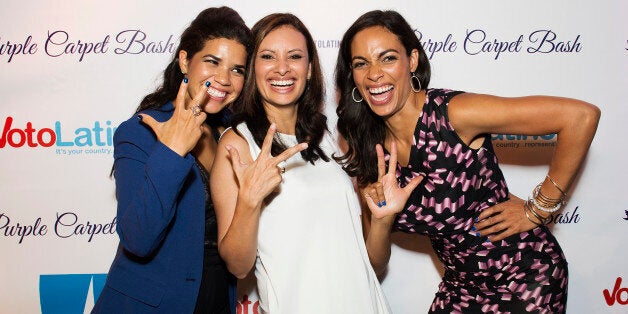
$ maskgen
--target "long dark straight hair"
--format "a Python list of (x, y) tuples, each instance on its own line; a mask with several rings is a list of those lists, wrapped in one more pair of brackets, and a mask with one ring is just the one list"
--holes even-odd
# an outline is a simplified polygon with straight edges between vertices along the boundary
[[(254, 44), (253, 53), (249, 55), (249, 59), (247, 67), (247, 74), (243, 89), (242, 100), (233, 106), (234, 114), (231, 125), (236, 125), (242, 122), (246, 123), (254, 138), (257, 145), (261, 147), (264, 138), (271, 124), (264, 109), (263, 103), (255, 79), (255, 62), (257, 53), (263, 39), (272, 31), (282, 26), (293, 27), (305, 37), (311, 70), (311, 76), (306, 85), (305, 91), (298, 101), (296, 128), (296, 137), (299, 142), (308, 142), (308, 148), (300, 153), (303, 159), (313, 164), (319, 158), (327, 162), (331, 160), (320, 147), (321, 140), (327, 130), (326, 117), (322, 112), (324, 103), (324, 84), (322, 72), (318, 55), (314, 41), (310, 33), (300, 19), (290, 13), (276, 13), (267, 16), (258, 21), (252, 28)], [(288, 147), (274, 139), (271, 151), (272, 156), (279, 154)]]
[(357, 33), (367, 28), (378, 26), (385, 28), (397, 36), (409, 56), (413, 49), (417, 49), (419, 53), (419, 63), (417, 69), (412, 73), (418, 77), (421, 86), (413, 86), (417, 89), (428, 87), (431, 74), (429, 60), (421, 44), (414, 31), (403, 17), (395, 11), (387, 11), (375, 10), (366, 13), (359, 17), (349, 28), (345, 33), (341, 42), (335, 70), (335, 77), (336, 87), (339, 93), (339, 104), (336, 111), (338, 115), (338, 130), (347, 142), (348, 146), (346, 154), (334, 158), (350, 176), (355, 177), (360, 187), (377, 181), (377, 158), (375, 150), (375, 144), (384, 144), (386, 133), (386, 127), (382, 118), (377, 115), (363, 102), (355, 102), (352, 97), (352, 91), (355, 86), (352, 75), (351, 60), (351, 45), (354, 38)]
[[(199, 13), (197, 16), (183, 32), (181, 36), (179, 45), (169, 64), (163, 72), (163, 84), (153, 92), (145, 96), (136, 110), (136, 113), (148, 109), (155, 109), (160, 107), (166, 103), (175, 99), (184, 76), (179, 65), (179, 52), (183, 50), (187, 52), (187, 58), (190, 59), (198, 52), (202, 50), (208, 40), (223, 38), (234, 40), (243, 45), (247, 51), (247, 55), (250, 55), (252, 47), (251, 40), (251, 32), (239, 14), (235, 10), (224, 6), (208, 8)], [(222, 111), (215, 114), (209, 114), (206, 123), (212, 126), (226, 126), (230, 115), (230, 110), (225, 107)]]

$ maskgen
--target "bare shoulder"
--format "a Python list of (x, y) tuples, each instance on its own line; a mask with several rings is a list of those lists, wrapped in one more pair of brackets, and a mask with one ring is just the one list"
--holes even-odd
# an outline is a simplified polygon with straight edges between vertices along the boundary
[(449, 111), (454, 110), (468, 110), (483, 106), (498, 105), (507, 103), (509, 98), (486, 94), (470, 93), (462, 93), (455, 96), (450, 100), (449, 107)]
[(238, 134), (234, 128), (228, 128), (222, 135), (219, 141), (218, 145), (218, 149), (223, 152), (227, 154), (227, 147), (229, 146), (235, 148), (239, 154), (242, 158), (251, 159), (248, 142), (239, 134)]

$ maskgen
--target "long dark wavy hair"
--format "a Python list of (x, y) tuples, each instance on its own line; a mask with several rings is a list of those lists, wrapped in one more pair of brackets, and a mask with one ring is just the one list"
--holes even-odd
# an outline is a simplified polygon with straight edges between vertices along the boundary
[[(308, 142), (308, 149), (301, 151), (302, 158), (312, 164), (320, 158), (326, 162), (331, 160), (320, 147), (321, 140), (327, 130), (326, 117), (322, 112), (324, 104), (324, 84), (322, 72), (318, 55), (314, 41), (309, 31), (299, 18), (289, 13), (275, 13), (267, 16), (258, 21), (252, 28), (254, 46), (253, 53), (249, 55), (249, 59), (247, 67), (247, 74), (243, 89), (242, 101), (236, 103), (233, 108), (234, 114), (231, 122), (234, 126), (242, 122), (246, 123), (254, 138), (257, 145), (261, 147), (265, 136), (271, 123), (268, 118), (263, 105), (262, 99), (256, 84), (255, 62), (257, 53), (263, 39), (272, 31), (282, 26), (291, 26), (305, 37), (308, 56), (311, 68), (311, 76), (307, 83), (303, 94), (298, 101), (296, 128), (296, 137), (299, 142)], [(271, 153), (274, 157), (286, 149), (285, 145), (274, 139)]]
[[(234, 40), (243, 45), (247, 51), (247, 55), (250, 55), (252, 48), (251, 38), (252, 38), (251, 32), (239, 14), (234, 10), (225, 6), (208, 8), (202, 11), (197, 16), (183, 32), (181, 35), (179, 45), (170, 62), (164, 71), (162, 85), (153, 92), (145, 96), (138, 107), (135, 113), (148, 109), (155, 109), (160, 107), (166, 103), (175, 99), (184, 76), (179, 65), (179, 52), (183, 50), (187, 52), (187, 57), (189, 61), (196, 53), (202, 50), (207, 41), (212, 39), (223, 38)], [(211, 126), (226, 126), (230, 115), (230, 110), (225, 108), (216, 114), (208, 114), (206, 122)]]
[(377, 158), (375, 150), (376, 143), (384, 145), (386, 134), (386, 127), (382, 118), (371, 111), (365, 101), (355, 102), (352, 97), (352, 91), (355, 86), (352, 74), (352, 65), (351, 44), (356, 34), (362, 30), (372, 27), (381, 26), (397, 36), (409, 57), (413, 49), (417, 49), (419, 53), (418, 68), (412, 73), (418, 77), (421, 86), (412, 86), (416, 89), (422, 88), (426, 89), (429, 84), (431, 73), (429, 60), (415, 32), (401, 15), (395, 11), (387, 11), (375, 10), (366, 13), (359, 17), (349, 28), (345, 33), (341, 41), (335, 71), (336, 88), (339, 93), (339, 104), (337, 108), (338, 120), (337, 124), (338, 130), (347, 142), (348, 146), (346, 154), (334, 158), (350, 176), (356, 177), (358, 185), (362, 187), (377, 180)]

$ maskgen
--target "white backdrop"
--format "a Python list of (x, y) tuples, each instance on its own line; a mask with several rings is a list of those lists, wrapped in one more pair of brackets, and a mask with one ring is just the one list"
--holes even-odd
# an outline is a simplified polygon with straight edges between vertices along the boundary
[[(0, 313), (88, 313), (100, 289), (116, 249), (114, 183), (108, 176), (113, 163), (111, 137), (116, 126), (130, 116), (144, 95), (156, 88), (163, 70), (177, 44), (179, 34), (202, 8), (225, 4), (239, 11), (249, 26), (269, 12), (293, 12), (305, 22), (316, 39), (328, 83), (328, 95), (333, 95), (332, 75), (339, 41), (346, 28), (361, 14), (372, 9), (396, 9), (418, 30), (431, 58), (433, 74), (431, 86), (507, 96), (542, 94), (572, 97), (594, 103), (602, 109), (601, 123), (582, 172), (564, 211), (552, 227), (570, 263), (568, 313), (628, 313), (628, 251), (625, 247), (628, 224), (626, 142), (628, 110), (622, 95), (628, 85), (628, 1), (424, 1), (321, 0), (317, 1), (187, 1), (7, 1), (0, 4), (0, 253)], [(394, 313), (426, 313), (439, 280), (440, 264), (425, 238), (397, 233), (389, 270), (382, 283)], [(494, 138), (511, 191), (523, 198), (545, 175), (554, 137), (528, 138), (498, 135)], [(256, 313), (256, 295), (242, 284), (239, 313)], [(332, 97), (328, 97), (327, 109), (332, 128), (336, 122)]]

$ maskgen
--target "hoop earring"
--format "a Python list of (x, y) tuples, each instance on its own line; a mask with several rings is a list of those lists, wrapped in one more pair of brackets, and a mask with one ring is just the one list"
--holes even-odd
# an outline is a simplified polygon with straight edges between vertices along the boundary
[[(355, 87), (352, 89), (352, 93), (351, 93), (353, 101), (357, 103), (359, 103), (363, 101), (364, 100), (361, 96), (360, 94), (360, 100), (356, 99), (355, 94), (356, 89), (357, 91), (357, 87)], [(359, 95), (359, 92), (358, 93)]]
[[(413, 73), (412, 72), (411, 79), (411, 87), (413, 91), (417, 93), (421, 91), (422, 88), (421, 83), (418, 77)], [(418, 86), (419, 86), (418, 90), (416, 89), (415, 88), (413, 83), (412, 85), (412, 80), (416, 80), (418, 82)]]

